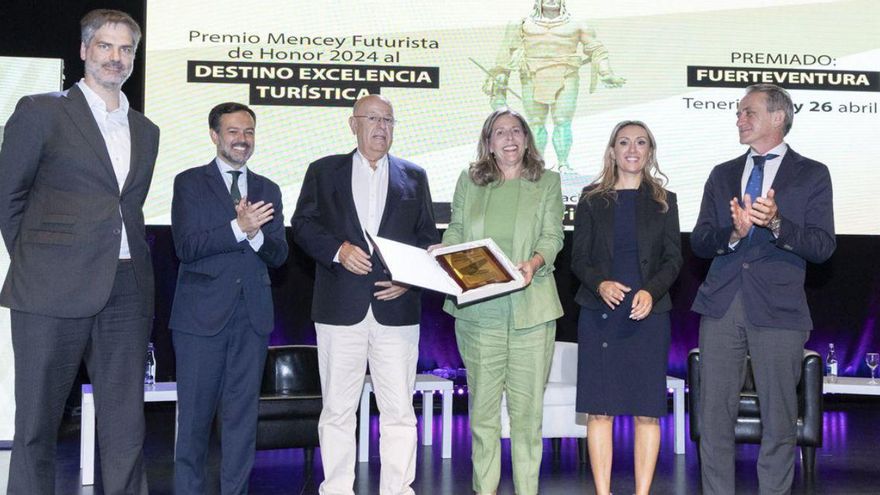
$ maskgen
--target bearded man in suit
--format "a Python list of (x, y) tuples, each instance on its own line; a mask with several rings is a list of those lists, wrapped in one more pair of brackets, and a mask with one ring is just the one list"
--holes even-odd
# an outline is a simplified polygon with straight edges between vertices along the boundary
[(172, 330), (176, 359), (179, 414), (175, 462), (175, 493), (179, 495), (201, 495), (206, 493), (206, 461), (211, 428), (215, 414), (219, 416), (222, 458), (221, 462), (220, 487), (224, 495), (246, 495), (251, 468), (254, 460), (260, 386), (270, 333), (275, 325), (269, 267), (278, 267), (286, 261), (288, 250), (284, 228), (280, 188), (275, 183), (251, 170), (247, 164), (255, 149), (256, 115), (248, 106), (229, 101), (218, 105), (210, 111), (208, 119), (210, 137), (216, 146), (217, 156), (207, 164), (184, 171), (175, 178), (172, 206), (172, 232), (177, 255), (181, 262), (169, 326)]
[(160, 132), (152, 122), (131, 107), (121, 88), (131, 73), (142, 30), (126, 12), (100, 9), (88, 13), (81, 21), (81, 57), (85, 63), (85, 78), (63, 92), (22, 97), (6, 126), (0, 160), (0, 230), (12, 262), (0, 297), (0, 304), (10, 308), (15, 366), (16, 417), (8, 487), (8, 494), (54, 494), (56, 441), (63, 410), (81, 362), (85, 361), (94, 391), (104, 493), (148, 494), (142, 452), (144, 434), (143, 397), (144, 361), (152, 324), (154, 291), (151, 258), (146, 240), (142, 208), (152, 179)]

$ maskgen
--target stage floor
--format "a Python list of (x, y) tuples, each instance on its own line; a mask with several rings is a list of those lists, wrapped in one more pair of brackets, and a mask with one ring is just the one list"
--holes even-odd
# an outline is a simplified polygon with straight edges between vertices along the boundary
[[(880, 399), (860, 397), (827, 397), (824, 423), (824, 447), (817, 452), (817, 470), (814, 482), (804, 481), (799, 460), (795, 471), (794, 494), (850, 495), (880, 494)], [(466, 414), (456, 413), (453, 418), (452, 459), (442, 459), (439, 435), (441, 429), (440, 414), (434, 416), (435, 440), (432, 446), (419, 446), (416, 480), (412, 488), (420, 495), (463, 495), (471, 493), (470, 441)], [(321, 478), (320, 451), (317, 450), (312, 480), (305, 477), (302, 450), (258, 451), (251, 478), (250, 493), (254, 495), (316, 494)], [(147, 404), (148, 439), (144, 448), (151, 494), (172, 494), (174, 407), (169, 404)], [(693, 443), (688, 440), (686, 455), (674, 455), (672, 440), (672, 416), (670, 407), (670, 414), (661, 420), (663, 441), (652, 493), (682, 495), (699, 493), (699, 468)], [(546, 495), (569, 495), (573, 493), (593, 493), (593, 485), (589, 467), (579, 464), (575, 439), (564, 439), (557, 457), (552, 451), (549, 441), (545, 441), (544, 460), (541, 471), (541, 494)], [(100, 473), (96, 476), (98, 486), (80, 487), (78, 418), (64, 423), (58, 450), (56, 494), (101, 494)], [(633, 429), (631, 420), (621, 419), (615, 425), (615, 455), (612, 490), (618, 493), (632, 493), (634, 485), (632, 470), (632, 441)], [(758, 493), (755, 469), (758, 446), (739, 446), (737, 460), (737, 493), (747, 494)], [(355, 492), (359, 494), (378, 494), (379, 466), (377, 432), (373, 432), (369, 463), (357, 464)], [(503, 473), (499, 495), (512, 494), (509, 443), (503, 443)], [(218, 493), (217, 469), (219, 459), (216, 447), (212, 449), (210, 474), (212, 493)], [(9, 451), (0, 451), (0, 488), (4, 494), (9, 460)], [(371, 417), (371, 428), (378, 431), (378, 416)]]

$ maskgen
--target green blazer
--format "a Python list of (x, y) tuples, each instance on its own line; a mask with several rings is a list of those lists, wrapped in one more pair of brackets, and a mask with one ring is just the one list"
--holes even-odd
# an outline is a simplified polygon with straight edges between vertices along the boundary
[[(562, 220), (564, 211), (559, 173), (546, 170), (538, 182), (522, 180), (516, 212), (511, 261), (517, 263), (527, 260), (538, 252), (546, 262), (534, 275), (532, 282), (526, 287), (510, 294), (512, 303), (514, 328), (529, 328), (561, 317), (563, 313), (553, 274), (555, 258), (563, 246), (563, 235)], [(451, 245), (485, 238), (484, 229), (485, 212), (492, 186), (477, 186), (471, 180), (465, 169), (458, 179), (453, 199), (450, 224), (443, 236), (443, 244)], [(460, 306), (455, 303), (453, 298), (447, 298), (444, 307), (445, 311), (457, 318), (469, 321), (479, 321), (482, 302)]]

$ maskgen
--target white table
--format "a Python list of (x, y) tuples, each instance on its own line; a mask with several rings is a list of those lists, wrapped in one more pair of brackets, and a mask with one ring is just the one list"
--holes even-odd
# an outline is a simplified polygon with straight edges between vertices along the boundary
[[(81, 455), (82, 485), (94, 485), (95, 457), (95, 449), (96, 439), (95, 435), (96, 423), (94, 397), (91, 384), (83, 384), (82, 389), (81, 430)], [(144, 402), (177, 402), (176, 382), (160, 382), (153, 385), (144, 385)], [(175, 416), (175, 442), (177, 434), (177, 420)]]
[(672, 389), (673, 397), (674, 429), (674, 450), (675, 454), (685, 454), (685, 416), (684, 411), (685, 389), (685, 380), (667, 375), (667, 388)]
[(866, 395), (880, 395), (880, 384), (872, 385), (868, 383), (871, 378), (861, 377), (837, 377), (836, 381), (831, 382), (826, 375), (823, 384), (823, 393), (828, 394), (834, 394), (838, 393), (843, 394)]
[[(422, 445), (433, 445), (433, 393), (438, 390), (442, 393), (442, 458), (451, 458), (451, 431), (453, 384), (451, 380), (443, 378), (430, 374), (417, 374), (414, 391), (422, 391)], [(367, 462), (369, 458), (369, 433), (370, 395), (373, 391), (371, 377), (367, 374), (365, 381), (360, 403), (359, 422), (358, 457), (359, 462)]]

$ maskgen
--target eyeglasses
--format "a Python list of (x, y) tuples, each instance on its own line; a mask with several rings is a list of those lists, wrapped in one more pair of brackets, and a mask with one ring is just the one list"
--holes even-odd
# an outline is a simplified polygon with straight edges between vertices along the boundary
[(394, 127), (397, 122), (393, 117), (384, 117), (376, 115), (353, 115), (353, 117), (358, 118), (362, 118), (366, 119), (371, 125), (375, 125), (380, 122), (384, 123), (387, 127)]

